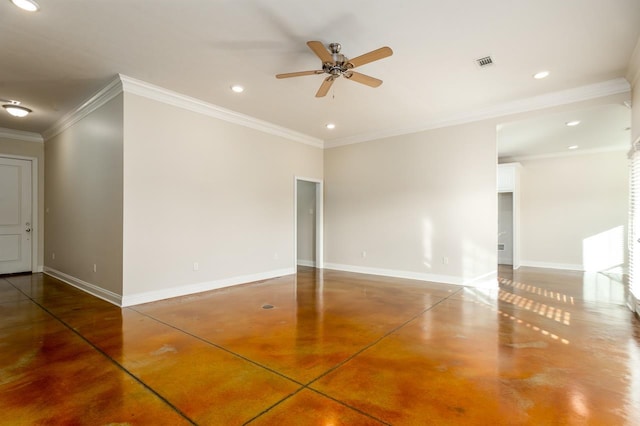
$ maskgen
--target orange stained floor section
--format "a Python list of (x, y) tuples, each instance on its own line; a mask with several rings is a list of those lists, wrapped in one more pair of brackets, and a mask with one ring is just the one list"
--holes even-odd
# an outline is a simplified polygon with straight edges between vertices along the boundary
[(640, 322), (625, 305), (625, 285), (604, 275), (525, 268), (517, 271), (501, 267), (499, 288), (480, 289), (300, 267), (296, 275), (121, 309), (42, 274), (0, 277), (0, 424), (5, 425), (379, 425), (640, 425)]

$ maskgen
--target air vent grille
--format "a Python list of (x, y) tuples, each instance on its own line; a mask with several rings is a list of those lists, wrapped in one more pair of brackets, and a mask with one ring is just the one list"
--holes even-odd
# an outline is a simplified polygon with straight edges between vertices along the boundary
[(476, 64), (480, 67), (486, 67), (494, 64), (494, 62), (491, 56), (487, 56), (480, 58), (476, 59)]

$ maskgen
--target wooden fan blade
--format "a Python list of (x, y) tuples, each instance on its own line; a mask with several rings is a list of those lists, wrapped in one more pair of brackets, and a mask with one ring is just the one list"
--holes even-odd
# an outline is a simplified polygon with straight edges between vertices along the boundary
[(318, 41), (308, 41), (307, 44), (310, 49), (319, 57), (323, 64), (326, 63), (334, 63), (333, 58), (331, 54), (323, 44), (322, 42)]
[(345, 79), (346, 78), (371, 87), (377, 87), (381, 85), (384, 81), (360, 73), (352, 71), (344, 74)]
[(280, 79), (284, 78), (288, 78), (302, 76), (313, 75), (322, 74), (325, 72), (321, 70), (316, 70), (314, 71), (306, 71), (289, 73), (279, 74), (276, 75), (276, 78)]
[(349, 60), (349, 64), (351, 68), (358, 67), (371, 62), (385, 58), (390, 56), (394, 53), (391, 48), (385, 46), (357, 57)]
[(320, 87), (315, 96), (318, 97), (323, 97), (327, 94), (335, 79), (335, 76), (328, 76), (323, 82)]

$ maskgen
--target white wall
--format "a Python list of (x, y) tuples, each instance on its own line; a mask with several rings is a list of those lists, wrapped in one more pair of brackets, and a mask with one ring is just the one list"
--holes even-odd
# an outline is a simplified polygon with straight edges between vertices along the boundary
[(44, 247), (44, 180), (45, 176), (44, 167), (44, 144), (39, 142), (31, 142), (4, 137), (0, 137), (0, 156), (4, 155), (30, 157), (36, 158), (38, 163), (38, 180), (37, 184), (38, 190), (37, 198), (38, 202), (38, 224), (38, 251), (36, 259), (32, 259), (35, 266), (39, 270), (43, 267)]
[(619, 151), (523, 161), (521, 172), (521, 243), (522, 265), (587, 270), (604, 270), (624, 263), (626, 259), (626, 237), (628, 202), (628, 162), (625, 152)]
[[(322, 179), (322, 150), (125, 92), (124, 151), (124, 293), (131, 303), (180, 294), (294, 272), (294, 175)], [(194, 272), (194, 263), (198, 263), (198, 270)]]
[(316, 254), (316, 188), (317, 184), (314, 182), (299, 180), (297, 182), (297, 261), (298, 265), (315, 266)]
[(325, 267), (463, 284), (495, 274), (497, 261), (496, 248), (497, 224), (496, 167), (496, 144), (495, 123), (481, 122), (334, 148), (325, 150)]
[[(456, 283), (470, 283), (492, 277), (496, 267), (497, 214), (496, 183), (496, 119), (324, 150), (319, 149), (126, 92), (47, 142), (47, 207), (52, 207), (47, 223), (46, 265), (124, 296), (126, 305), (294, 272), (294, 223), (293, 176), (325, 179), (325, 251), (327, 267)], [(572, 105), (502, 118), (500, 121), (576, 107)], [(92, 263), (98, 263), (98, 273), (91, 271)], [(95, 242), (109, 242), (100, 250)]]
[[(45, 141), (45, 245), (45, 267), (69, 277), (118, 295), (122, 294), (122, 188), (123, 154), (123, 96), (119, 95), (59, 134)], [(97, 272), (92, 269), (95, 263)]]
[[(530, 208), (537, 208), (535, 201), (537, 195), (529, 193), (528, 205), (522, 200), (527, 190), (521, 183), (520, 194), (514, 202), (519, 206), (520, 218), (520, 235), (516, 234), (516, 248), (520, 246), (520, 255), (521, 265), (573, 269), (583, 269), (582, 250), (577, 247), (583, 243), (577, 235), (566, 232), (556, 232), (554, 227), (549, 228), (534, 224), (523, 222), (524, 215), (536, 218)], [(578, 111), (613, 104), (621, 105), (629, 99), (629, 93), (621, 93), (530, 112), (502, 117), (496, 120), (496, 124), (527, 120), (545, 115), (554, 115), (569, 111)], [(536, 181), (543, 188), (552, 184), (548, 183), (560, 179), (580, 185), (581, 174), (574, 179), (562, 166), (563, 162), (571, 157), (560, 157), (534, 160), (534, 158), (499, 158), (500, 163), (519, 161), (523, 164), (545, 164), (550, 161), (559, 165), (536, 177), (534, 173), (529, 175), (529, 182), (534, 184), (534, 193)], [(580, 213), (581, 232), (585, 233), (602, 222), (600, 210), (585, 210)], [(627, 194), (617, 193), (615, 197), (617, 205), (610, 205), (611, 214), (618, 218), (627, 216)], [(614, 179), (622, 185), (628, 185), (625, 175), (629, 164), (619, 159)], [(555, 243), (557, 247), (574, 247), (568, 250), (562, 249), (544, 254), (540, 241), (560, 239)], [(595, 160), (593, 172), (586, 177), (587, 181), (598, 175), (600, 167)], [(589, 200), (591, 188), (585, 186), (581, 191), (585, 200)], [(597, 184), (594, 188), (593, 198), (600, 197)], [(567, 187), (562, 185), (551, 190), (565, 191)], [(626, 158), (626, 152), (617, 152), (622, 158)], [(545, 190), (537, 191), (544, 198)], [(597, 262), (590, 262), (590, 267), (597, 266)], [(538, 240), (532, 242), (529, 237)], [(525, 253), (525, 245), (529, 248)], [(608, 167), (605, 162), (602, 167)], [(526, 172), (521, 168), (521, 174)], [(622, 225), (626, 227), (626, 221)]]

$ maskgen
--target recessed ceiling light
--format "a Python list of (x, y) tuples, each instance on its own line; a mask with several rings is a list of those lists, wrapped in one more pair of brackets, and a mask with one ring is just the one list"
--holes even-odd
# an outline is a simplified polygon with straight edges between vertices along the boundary
[(240, 85), (233, 85), (232, 87), (231, 85), (231, 90), (236, 93), (242, 93), (244, 91), (244, 87)]
[(10, 0), (14, 5), (26, 11), (33, 12), (37, 12), (40, 8), (37, 2), (33, 0)]
[(4, 107), (9, 114), (16, 117), (24, 117), (28, 115), (28, 114), (32, 112), (33, 111), (29, 109), (15, 104), (6, 104), (2, 106)]
[(326, 124), (326, 128), (332, 130), (330, 129), (334, 129), (336, 127), (335, 124), (331, 123), (327, 123), (329, 124)]
[(546, 71), (541, 71), (533, 75), (533, 78), (538, 79), (543, 79), (549, 76), (550, 72), (545, 70)]
[(571, 127), (579, 125), (581, 122), (578, 120), (574, 120), (565, 123), (567, 127), (568, 126)]
[(580, 146), (576, 145), (572, 145), (567, 148), (570, 150), (574, 150), (578, 148)]

